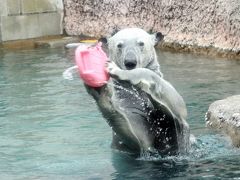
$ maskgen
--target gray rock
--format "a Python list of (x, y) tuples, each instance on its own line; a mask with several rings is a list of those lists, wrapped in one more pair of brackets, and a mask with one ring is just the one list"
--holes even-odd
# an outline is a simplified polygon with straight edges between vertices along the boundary
[(39, 40), (34, 42), (35, 47), (49, 47), (54, 48), (59, 47), (63, 47), (67, 44), (72, 43), (76, 43), (80, 41), (79, 38), (75, 37), (65, 37), (61, 38), (51, 39), (43, 40)]
[(222, 100), (215, 101), (215, 102), (211, 104), (209, 108), (205, 118), (207, 126), (215, 130), (217, 130), (223, 132), (228, 135), (231, 139), (234, 146), (239, 147), (240, 147), (240, 95), (235, 95)]

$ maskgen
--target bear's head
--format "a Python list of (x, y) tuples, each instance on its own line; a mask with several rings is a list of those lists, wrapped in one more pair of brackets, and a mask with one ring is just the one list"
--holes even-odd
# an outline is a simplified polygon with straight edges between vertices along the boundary
[(101, 38), (102, 41), (107, 44), (109, 56), (110, 60), (114, 62), (120, 68), (124, 70), (131, 70), (137, 68), (147, 68), (152, 70), (158, 73), (160, 73), (159, 67), (154, 46), (165, 37), (160, 32), (152, 34), (150, 34), (143, 30), (138, 28), (128, 28), (119, 31), (116, 34), (109, 38)]

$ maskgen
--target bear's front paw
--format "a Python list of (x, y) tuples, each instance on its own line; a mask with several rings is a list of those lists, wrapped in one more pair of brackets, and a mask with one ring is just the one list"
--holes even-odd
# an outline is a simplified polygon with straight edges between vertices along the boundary
[(122, 70), (113, 62), (112, 63), (111, 61), (107, 63), (107, 70), (111, 77), (115, 78), (119, 78), (120, 74)]

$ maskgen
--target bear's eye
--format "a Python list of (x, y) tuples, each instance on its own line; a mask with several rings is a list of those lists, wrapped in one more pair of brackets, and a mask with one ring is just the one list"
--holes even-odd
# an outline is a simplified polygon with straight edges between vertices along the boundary
[(143, 47), (144, 46), (144, 42), (140, 41), (138, 43), (139, 46)]
[(121, 42), (117, 44), (117, 48), (121, 49), (123, 47), (123, 43)]

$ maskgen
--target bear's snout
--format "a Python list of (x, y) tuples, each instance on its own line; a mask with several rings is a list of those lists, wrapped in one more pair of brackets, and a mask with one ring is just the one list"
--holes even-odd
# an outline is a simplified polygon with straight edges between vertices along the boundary
[(127, 52), (125, 57), (124, 60), (124, 64), (127, 70), (129, 70), (134, 69), (137, 65), (137, 58), (134, 52), (130, 51), (128, 52)]

